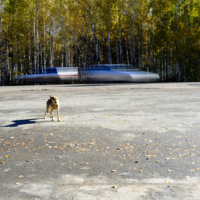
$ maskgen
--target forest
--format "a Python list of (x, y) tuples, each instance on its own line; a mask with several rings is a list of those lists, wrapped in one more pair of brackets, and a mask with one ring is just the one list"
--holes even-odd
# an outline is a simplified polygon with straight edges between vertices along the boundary
[(200, 0), (90, 0), (0, 0), (0, 54), (1, 60), (0, 65), (0, 75), (1, 85), (15, 85), (15, 76), (26, 74), (37, 73), (37, 69), (49, 67), (86, 67), (93, 64), (131, 64), (140, 70), (158, 73), (161, 77), (161, 81), (200, 81)]

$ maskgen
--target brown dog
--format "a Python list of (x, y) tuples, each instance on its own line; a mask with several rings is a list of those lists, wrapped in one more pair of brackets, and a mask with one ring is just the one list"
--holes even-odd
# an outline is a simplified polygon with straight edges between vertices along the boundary
[(53, 110), (57, 110), (57, 117), (58, 121), (60, 121), (60, 117), (59, 114), (60, 116), (59, 109), (59, 99), (58, 101), (59, 96), (50, 96), (50, 98), (47, 102), (46, 107), (46, 111), (44, 117), (46, 120), (46, 114), (50, 109), (50, 116), (52, 119), (52, 121), (54, 121), (53, 114)]

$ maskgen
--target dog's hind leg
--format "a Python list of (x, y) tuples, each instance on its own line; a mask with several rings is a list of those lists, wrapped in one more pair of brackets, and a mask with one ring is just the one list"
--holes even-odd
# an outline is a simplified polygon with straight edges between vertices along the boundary
[(46, 113), (48, 112), (47, 109), (46, 109), (44, 117), (45, 120), (46, 118)]
[(59, 122), (60, 120), (60, 116), (59, 107), (57, 110), (57, 118)]
[(49, 106), (47, 105), (44, 117), (46, 120), (46, 112), (47, 114), (49, 110)]

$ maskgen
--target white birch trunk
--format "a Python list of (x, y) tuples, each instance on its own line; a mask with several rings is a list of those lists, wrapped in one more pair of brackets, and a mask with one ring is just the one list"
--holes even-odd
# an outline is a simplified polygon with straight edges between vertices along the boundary
[(66, 54), (65, 57), (66, 63), (66, 67), (69, 67), (70, 65), (70, 63), (68, 53), (67, 41), (65, 41), (65, 50)]
[[(18, 40), (17, 42), (17, 38), (15, 35), (15, 48), (14, 53), (15, 51), (14, 60), (14, 74), (16, 78), (17, 74), (18, 68), (17, 57), (17, 48), (18, 48), (17, 44)], [(17, 36), (17, 31), (16, 34)]]
[[(3, 51), (2, 53), (3, 49), (2, 51), (3, 45), (3, 41), (2, 26), (2, 16), (1, 18), (2, 9), (0, 8), (0, 29), (1, 43), (0, 41), (1, 47), (1, 86), (5, 85), (4, 84), (4, 75), (3, 60)], [(1, 0), (0, 1), (0, 5), (1, 7)]]
[[(64, 50), (65, 36), (65, 29), (63, 27), (62, 39), (61, 53), (61, 67), (63, 67), (64, 59)], [(63, 22), (60, 24), (62, 24), (62, 28), (63, 26)]]
[(37, 8), (38, 4), (37, 6), (37, 0), (36, 1), (36, 63), (37, 73), (39, 73), (38, 69), (39, 71), (39, 49), (38, 34), (38, 6)]
[(42, 39), (41, 28), (40, 30), (40, 46), (39, 44), (40, 48), (40, 67), (43, 68), (43, 66), (42, 59), (43, 61), (42, 56)]
[(132, 32), (133, 30), (132, 35), (132, 54), (133, 58), (132, 63), (136, 69), (136, 62), (135, 49), (135, 41), (134, 34), (135, 30), (133, 29), (135, 29), (134, 24), (135, 18), (135, 14), (134, 12), (133, 19), (133, 25)]
[(28, 50), (28, 54), (29, 68), (28, 72), (29, 74), (32, 67), (31, 53), (31, 48), (30, 35), (30, 31), (28, 34), (29, 39)]
[(69, 59), (70, 67), (73, 67), (73, 53), (71, 48), (70, 47)]
[(120, 10), (121, 12), (120, 2), (119, 0), (118, 4), (119, 16), (119, 46), (118, 44), (119, 50), (119, 61), (120, 65), (122, 62), (122, 48), (121, 33), (121, 15), (119, 14), (121, 14)]
[(126, 48), (127, 62), (128, 66), (129, 64), (129, 57), (128, 44), (127, 45), (128, 41), (128, 37), (126, 35)]
[(20, 53), (19, 59), (19, 63), (20, 73), (22, 73), (22, 49), (20, 47), (20, 50), (19, 55)]
[(99, 45), (100, 47), (100, 62), (103, 63), (103, 49), (104, 51), (103, 46), (103, 29), (102, 20), (101, 22), (101, 38), (100, 42), (101, 40), (101, 45)]
[(4, 66), (5, 71), (6, 69), (6, 74), (5, 81), (7, 84), (7, 79), (9, 76), (8, 75), (10, 71), (9, 69), (8, 62), (8, 52), (7, 45), (8, 41), (5, 41), (4, 46), (5, 61)]
[(43, 54), (44, 58), (43, 56), (44, 61), (43, 59), (44, 67), (45, 69), (46, 67), (46, 44), (45, 46), (46, 42), (46, 36), (45, 23), (45, 18), (44, 21), (44, 31), (43, 35), (44, 39), (44, 51), (43, 49), (44, 52)]
[(95, 52), (95, 60), (96, 64), (98, 63), (99, 59), (98, 51), (98, 47), (96, 33), (96, 15), (97, 11), (96, 0), (95, 0), (94, 5), (95, 3), (94, 7), (95, 5), (95, 11), (93, 8), (92, 1), (90, 0), (91, 11), (91, 15), (89, 11), (89, 14), (90, 18), (93, 18), (91, 19), (95, 21), (93, 22), (92, 23), (92, 29), (94, 41), (95, 48), (94, 46)]
[(3, 40), (2, 25), (2, 15), (1, 17), (2, 13), (2, 0), (0, 0), (0, 29), (1, 43), (1, 84), (3, 87), (4, 83), (4, 75), (3, 60), (3, 54), (2, 50), (3, 46)]
[(34, 22), (33, 27), (34, 31), (33, 29), (34, 39), (34, 72), (36, 75), (36, 44), (35, 31), (35, 18), (33, 24)]
[[(2, 53), (3, 49), (2, 51), (3, 45), (3, 39), (1, 38), (1, 44), (0, 42), (1, 46), (1, 86), (5, 85), (4, 84), (4, 74), (3, 61), (3, 51)], [(2, 36), (2, 30), (1, 32), (1, 36)], [(1, 19), (0, 18), (0, 20), (1, 20)]]
[(108, 10), (107, 17), (107, 31), (108, 39), (107, 54), (107, 60), (108, 64), (111, 64), (111, 56), (110, 41), (110, 14), (109, 9), (110, 11), (109, 5), (107, 2), (107, 12)]
[(53, 35), (52, 41), (53, 39), (52, 44), (51, 57), (51, 67), (53, 67), (54, 63), (54, 48), (55, 50), (54, 45), (55, 41), (54, 43), (55, 39)]
[(12, 71), (10, 67), (9, 57), (9, 53), (8, 40), (6, 43), (6, 59), (7, 67), (9, 75), (9, 82), (11, 82), (11, 73)]
[(117, 36), (116, 45), (116, 50), (117, 60), (117, 64), (119, 64), (119, 38)]
[(144, 65), (143, 54), (144, 53), (143, 50), (143, 44), (144, 46), (143, 39), (143, 30), (141, 25), (141, 38), (142, 36), (141, 41), (141, 63), (142, 69), (144, 69)]
[(110, 31), (108, 29), (108, 56), (107, 54), (108, 58), (108, 64), (111, 64), (111, 55), (110, 42)]
[(76, 38), (74, 38), (75, 48), (75, 65), (77, 68), (77, 49)]
[(49, 54), (50, 52), (49, 59), (50, 61), (49, 62), (51, 68), (53, 66), (52, 61), (53, 61), (52, 56), (52, 38), (50, 33), (50, 29), (49, 32), (50, 37), (49, 46), (49, 51), (50, 49)]
[(132, 25), (132, 51), (131, 55), (132, 53), (131, 63), (136, 69), (136, 63), (137, 65), (136, 61), (135, 50), (135, 42), (134, 35), (135, 29), (134, 25), (135, 21), (136, 8), (137, 0), (135, 0), (134, 7), (134, 12), (133, 10), (133, 6), (131, 0), (129, 0), (129, 1), (131, 8)]

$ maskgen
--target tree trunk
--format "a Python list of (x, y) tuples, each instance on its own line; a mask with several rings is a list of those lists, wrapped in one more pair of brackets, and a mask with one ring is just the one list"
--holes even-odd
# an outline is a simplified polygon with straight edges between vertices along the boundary
[(7, 37), (4, 43), (4, 47), (5, 61), (4, 66), (5, 72), (6, 74), (4, 82), (5, 80), (5, 83), (9, 84), (8, 80), (10, 69), (9, 71), (8, 60), (8, 55), (7, 42), (8, 44)]
[(136, 67), (137, 62), (136, 64), (135, 48), (135, 42), (134, 35), (135, 29), (134, 25), (135, 21), (136, 8), (137, 0), (135, 0), (134, 7), (134, 14), (133, 12), (133, 8), (131, 0), (129, 0), (129, 4), (130, 3), (132, 9), (131, 10), (132, 25), (132, 51), (131, 64), (134, 65), (135, 69), (137, 66)]
[[(61, 67), (63, 67), (64, 59), (64, 46), (65, 38), (64, 40), (65, 36), (64, 38), (65, 33), (65, 29), (63, 28), (62, 39), (61, 52)], [(62, 28), (63, 26), (63, 22), (60, 24), (62, 24)]]
[(39, 44), (40, 48), (40, 69), (41, 67), (43, 72), (43, 64), (42, 59), (43, 61), (42, 56), (42, 37), (41, 28), (39, 32), (40, 32), (40, 46)]
[(44, 51), (43, 49), (44, 53), (43, 52), (44, 55), (43, 60), (44, 58), (43, 62), (44, 64), (44, 68), (46, 68), (46, 44), (45, 46), (46, 42), (46, 36), (45, 23), (45, 18), (44, 21), (44, 37), (43, 35), (44, 39), (44, 45), (43, 43), (44, 47)]
[(76, 38), (74, 38), (75, 44), (74, 43), (75, 47), (75, 65), (77, 68), (77, 49)]
[(23, 68), (22, 65), (22, 49), (20, 47), (20, 50), (19, 55), (20, 53), (19, 58), (19, 66), (20, 70), (19, 70), (21, 74), (23, 69), (21, 68)]
[(108, 39), (107, 54), (107, 60), (108, 64), (111, 64), (111, 54), (110, 39), (110, 11), (109, 13), (110, 10), (108, 2), (107, 5), (107, 31)]
[(66, 54), (65, 57), (66, 63), (66, 67), (69, 67), (70, 65), (70, 63), (68, 53), (67, 41), (65, 39), (65, 50)]
[(169, 78), (169, 65), (168, 67), (169, 63), (169, 59), (168, 50), (168, 45), (167, 43), (166, 57), (166, 79), (168, 82)]
[(49, 32), (49, 67), (51, 67), (51, 40), (50, 29)]
[[(1, 44), (0, 42), (1, 48), (1, 86), (4, 86), (4, 73), (3, 60), (3, 51), (2, 53), (3, 49), (2, 51), (3, 45), (3, 41), (2, 37), (3, 39), (2, 34), (2, 30), (1, 32)], [(1, 20), (1, 19), (0, 18), (0, 20)]]
[(39, 49), (38, 34), (38, 7), (37, 0), (36, 1), (36, 63), (37, 73), (39, 73)]
[(143, 52), (144, 54), (143, 49), (143, 44), (144, 46), (143, 39), (143, 30), (141, 25), (141, 65), (142, 69), (144, 69), (144, 65)]
[(116, 57), (117, 55), (116, 60), (117, 58), (116, 63), (119, 64), (119, 38), (117, 36), (116, 43)]
[(121, 14), (120, 10), (121, 12), (120, 2), (118, 2), (119, 17), (119, 46), (118, 44), (119, 50), (119, 62), (121, 65), (122, 61), (122, 48), (121, 33), (121, 15), (119, 14)]
[(4, 76), (3, 61), (3, 54), (2, 50), (3, 46), (3, 39), (2, 24), (2, 1), (0, 0), (0, 33), (1, 39), (0, 43), (1, 45), (1, 84), (3, 87), (4, 83)]
[(129, 66), (129, 57), (128, 44), (128, 38), (126, 34), (126, 51), (127, 63)]
[(111, 55), (110, 42), (110, 32), (108, 29), (108, 50), (107, 54), (108, 60), (108, 64), (111, 64)]
[(34, 31), (33, 30), (34, 36), (34, 73), (36, 74), (37, 73), (36, 70), (37, 63), (36, 62), (36, 43), (35, 30), (35, 20), (34, 18), (34, 23), (33, 27)]
[[(116, 28), (116, 54), (115, 52), (116, 56), (116, 60), (114, 62), (118, 64), (119, 64), (119, 26), (117, 30)], [(118, 24), (118, 21), (119, 15), (116, 15), (116, 24)], [(119, 13), (117, 9), (116, 8), (116, 12), (118, 12)]]
[(103, 31), (102, 20), (101, 23), (101, 39), (100, 52), (100, 63), (103, 63)]
[(17, 37), (17, 33), (16, 31), (15, 38), (15, 43), (14, 56), (14, 71), (13, 69), (14, 73), (14, 77), (18, 76), (17, 75), (18, 69), (17, 54), (17, 47), (18, 49), (17, 42), (18, 44)]
[(28, 46), (28, 57), (29, 67), (27, 71), (29, 74), (31, 71), (32, 67), (31, 54), (31, 45), (30, 36), (30, 32), (28, 32), (29, 41)]

